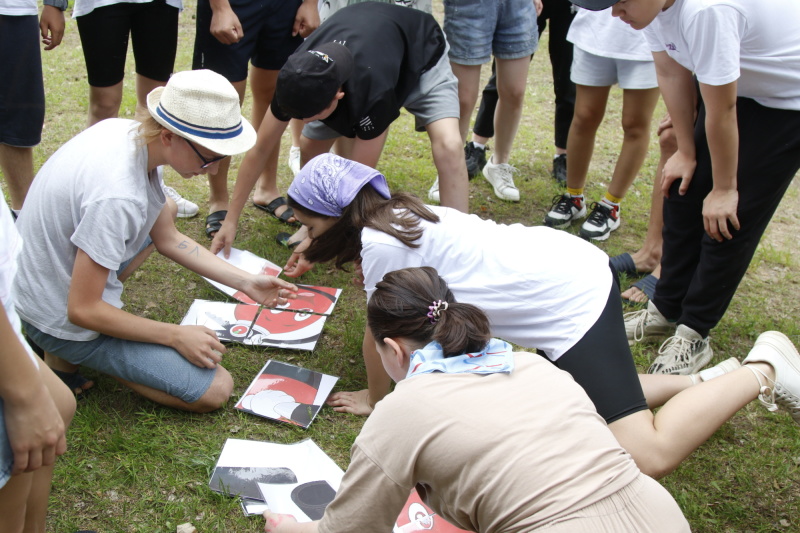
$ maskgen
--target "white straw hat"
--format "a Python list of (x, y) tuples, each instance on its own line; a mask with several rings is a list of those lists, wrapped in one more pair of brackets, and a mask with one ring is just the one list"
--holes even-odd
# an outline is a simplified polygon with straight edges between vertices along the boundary
[(170, 79), (165, 87), (159, 87), (150, 92), (147, 97), (148, 108), (153, 118), (167, 129), (220, 155), (233, 155), (245, 152), (255, 144), (256, 133), (253, 127), (241, 114), (238, 93), (228, 80), (216, 73), (209, 70), (195, 70), (176, 73)]

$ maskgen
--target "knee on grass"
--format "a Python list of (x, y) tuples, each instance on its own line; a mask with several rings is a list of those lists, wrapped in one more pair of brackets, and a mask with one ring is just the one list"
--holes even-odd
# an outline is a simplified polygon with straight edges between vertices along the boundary
[(232, 394), (233, 386), (233, 380), (229, 372), (219, 365), (213, 381), (205, 393), (199, 399), (192, 403), (188, 404), (191, 411), (201, 413), (208, 413), (219, 409), (225, 405)]

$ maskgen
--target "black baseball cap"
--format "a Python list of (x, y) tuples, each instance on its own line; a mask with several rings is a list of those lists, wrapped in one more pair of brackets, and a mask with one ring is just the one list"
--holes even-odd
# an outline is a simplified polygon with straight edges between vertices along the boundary
[(620, 0), (570, 0), (574, 5), (593, 11), (600, 11), (609, 8), (615, 4)]
[(279, 72), (276, 85), (275, 99), (283, 112), (294, 118), (303, 119), (317, 115), (329, 105), (344, 82), (348, 80), (353, 70), (353, 56), (346, 46), (334, 42), (329, 42), (292, 54)]

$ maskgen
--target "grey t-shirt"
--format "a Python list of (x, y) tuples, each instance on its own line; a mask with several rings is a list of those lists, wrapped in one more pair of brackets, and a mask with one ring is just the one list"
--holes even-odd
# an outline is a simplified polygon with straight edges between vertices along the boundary
[(148, 159), (147, 148), (135, 140), (137, 122), (123, 119), (107, 119), (84, 131), (63, 145), (42, 167), (33, 182), (17, 224), (26, 245), (19, 259), (19, 270), (16, 281), (19, 314), (22, 318), (42, 331), (61, 339), (83, 341), (96, 338), (98, 333), (73, 325), (67, 318), (67, 301), (76, 255), (80, 247), (93, 261), (110, 270), (102, 297), (104, 301), (118, 308), (122, 307), (121, 295), (123, 288), (116, 275), (116, 270), (140, 250), (165, 203), (161, 179), (157, 170), (148, 173), (147, 166)]

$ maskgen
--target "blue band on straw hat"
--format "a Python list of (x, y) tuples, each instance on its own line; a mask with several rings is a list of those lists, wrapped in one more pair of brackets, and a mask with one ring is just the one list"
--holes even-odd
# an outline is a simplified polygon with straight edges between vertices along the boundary
[(208, 139), (224, 139), (233, 138), (239, 135), (244, 130), (241, 121), (233, 127), (221, 128), (216, 128), (199, 126), (183, 121), (171, 114), (159, 103), (156, 112), (161, 118), (177, 129), (185, 133)]

